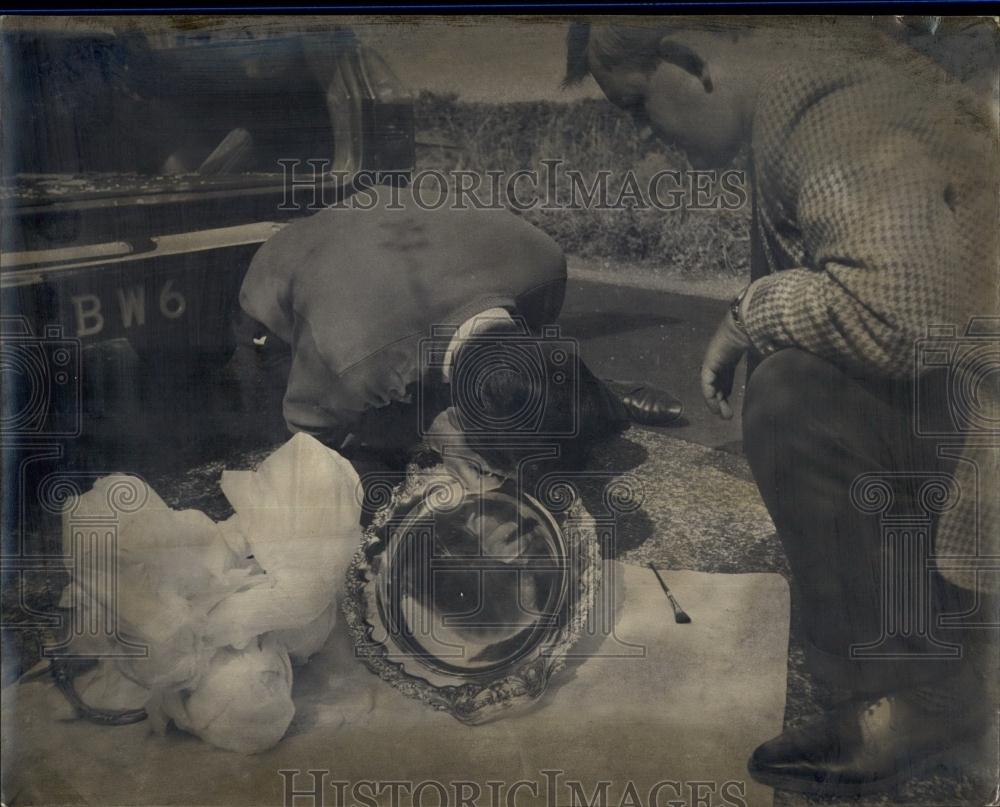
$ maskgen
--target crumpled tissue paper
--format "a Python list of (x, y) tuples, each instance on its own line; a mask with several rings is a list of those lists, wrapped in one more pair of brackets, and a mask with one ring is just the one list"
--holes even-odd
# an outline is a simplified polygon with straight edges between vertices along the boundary
[[(242, 753), (257, 753), (275, 745), (286, 731), (296, 711), (291, 697), (292, 663), (302, 663), (323, 646), (336, 620), (336, 600), (352, 557), (361, 540), (359, 478), (348, 461), (307, 434), (298, 434), (267, 458), (256, 471), (223, 471), (221, 487), (236, 514), (219, 523), (197, 510), (172, 510), (138, 477), (117, 475), (100, 478), (64, 517), (64, 552), (71, 577), (61, 601), (84, 624), (111, 624), (92, 620), (116, 619), (118, 636), (132, 647), (146, 647), (145, 656), (124, 656), (121, 644), (109, 639), (76, 638), (73, 651), (105, 657), (98, 666), (76, 680), (77, 691), (89, 706), (106, 709), (145, 707), (154, 726), (163, 731), (170, 723), (214, 745)], [(94, 547), (74, 540), (72, 525), (107, 512), (115, 492), (125, 488), (143, 504), (119, 515), (113, 564), (100, 557)]]

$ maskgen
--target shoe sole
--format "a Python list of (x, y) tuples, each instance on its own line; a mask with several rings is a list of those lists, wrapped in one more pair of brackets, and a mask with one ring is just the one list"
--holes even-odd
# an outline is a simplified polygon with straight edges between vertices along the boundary
[(965, 752), (977, 749), (983, 737), (972, 737), (961, 741), (958, 745), (943, 749), (939, 752), (912, 763), (891, 777), (863, 784), (843, 784), (835, 782), (812, 782), (754, 771), (748, 768), (749, 775), (756, 782), (777, 789), (813, 796), (856, 797), (884, 793), (929, 770), (941, 762), (950, 759), (961, 759)]

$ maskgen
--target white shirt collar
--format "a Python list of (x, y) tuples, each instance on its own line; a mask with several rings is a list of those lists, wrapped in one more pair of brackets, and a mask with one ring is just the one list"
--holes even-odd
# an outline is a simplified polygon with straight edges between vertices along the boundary
[(510, 313), (504, 308), (497, 307), (486, 310), (467, 319), (458, 327), (452, 337), (443, 359), (442, 368), (443, 379), (446, 383), (450, 381), (451, 372), (454, 355), (461, 344), (481, 328), (498, 320), (503, 320), (513, 323)]

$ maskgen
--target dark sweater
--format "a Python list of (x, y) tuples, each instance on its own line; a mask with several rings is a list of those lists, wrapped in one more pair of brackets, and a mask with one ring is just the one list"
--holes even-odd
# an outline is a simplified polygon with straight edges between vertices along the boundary
[(244, 311), (292, 347), (292, 363), (282, 410), (290, 430), (320, 435), (348, 433), (366, 411), (399, 402), (409, 402), (420, 373), (420, 343), (438, 325), (458, 326), (468, 317), (495, 306), (516, 309), (534, 330), (557, 319), (565, 293), (566, 267), (563, 252), (548, 236), (506, 210), (483, 210), (421, 209), (406, 190), (399, 193), (400, 209), (391, 209), (392, 194), (383, 190), (374, 209), (330, 208), (287, 226), (263, 245), (251, 263), (239, 297)]

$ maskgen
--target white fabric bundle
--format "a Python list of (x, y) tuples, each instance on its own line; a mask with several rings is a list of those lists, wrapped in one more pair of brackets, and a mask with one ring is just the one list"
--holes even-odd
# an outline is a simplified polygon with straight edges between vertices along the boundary
[[(131, 644), (148, 648), (146, 657), (125, 657), (121, 643), (76, 638), (74, 652), (112, 656), (76, 683), (83, 700), (98, 709), (145, 706), (154, 725), (164, 729), (169, 722), (223, 748), (250, 754), (264, 750), (281, 740), (294, 715), (291, 662), (302, 663), (324, 644), (336, 620), (335, 600), (361, 535), (357, 474), (347, 460), (306, 434), (298, 434), (266, 459), (256, 471), (224, 471), (221, 486), (236, 515), (218, 524), (199, 511), (173, 511), (138, 478), (120, 475), (101, 478), (64, 518), (64, 551), (72, 578), (63, 595), (63, 605), (74, 609), (79, 625), (107, 624), (109, 614), (116, 619), (119, 636)], [(96, 546), (77, 538), (81, 524), (108, 514), (116, 494), (130, 489), (133, 501), (145, 501), (132, 512), (117, 511), (117, 543), (112, 564)]]

